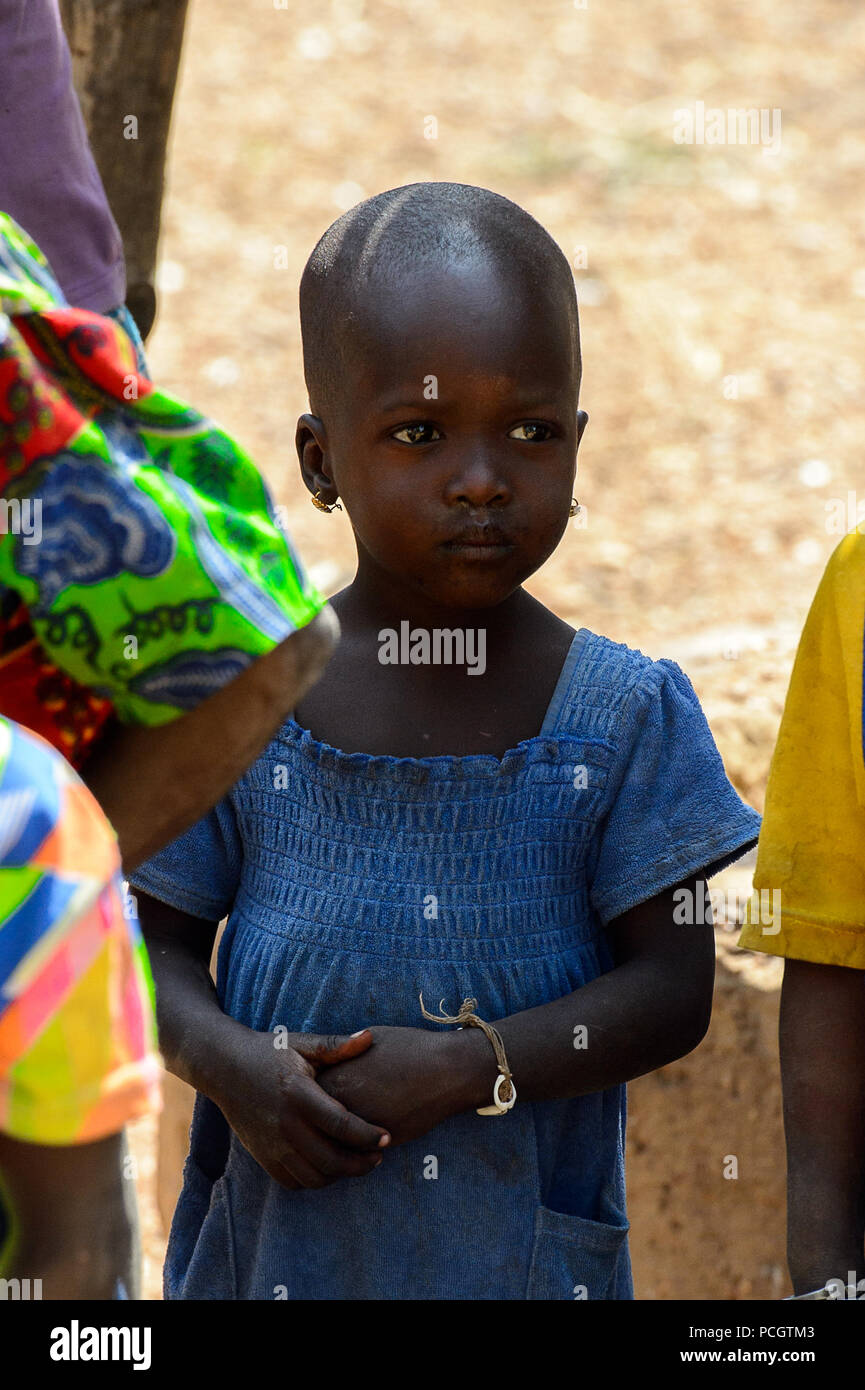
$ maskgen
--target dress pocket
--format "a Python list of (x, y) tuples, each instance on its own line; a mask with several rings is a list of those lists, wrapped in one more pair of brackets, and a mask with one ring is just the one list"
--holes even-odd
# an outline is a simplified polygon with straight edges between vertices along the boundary
[(540, 1206), (536, 1212), (532, 1255), (526, 1294), (527, 1300), (628, 1299), (633, 1297), (627, 1241), (628, 1223), (609, 1223), (596, 1221)]
[(165, 1297), (171, 1299), (198, 1300), (236, 1300), (237, 1296), (234, 1237), (229, 1186), (225, 1173), (212, 1186), (193, 1159), (187, 1159), (184, 1188), (175, 1213), (165, 1268)]

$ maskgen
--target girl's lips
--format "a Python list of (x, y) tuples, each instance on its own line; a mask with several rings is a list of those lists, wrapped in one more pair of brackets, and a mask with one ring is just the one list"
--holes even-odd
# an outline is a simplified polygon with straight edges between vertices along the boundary
[(498, 529), (490, 527), (475, 527), (466, 529), (443, 543), (446, 548), (499, 548), (509, 548), (513, 544), (507, 534)]
[(501, 558), (511, 552), (513, 548), (513, 543), (503, 539), (469, 537), (455, 539), (445, 542), (442, 548), (449, 553), (466, 558), (489, 559)]

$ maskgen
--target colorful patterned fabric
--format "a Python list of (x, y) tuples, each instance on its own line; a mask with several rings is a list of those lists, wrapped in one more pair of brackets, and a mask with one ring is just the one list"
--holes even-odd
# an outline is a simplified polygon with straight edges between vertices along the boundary
[(156, 389), (138, 367), (133, 344), (119, 322), (67, 305), (40, 250), (10, 218), (0, 213), (0, 497), (0, 601), (0, 711), (35, 727), (79, 767), (112, 711), (123, 721), (158, 726), (192, 708), (317, 614), (325, 602), (309, 583), (287, 536), (280, 527), (267, 488), (256, 467), (232, 439), (192, 408)]
[(865, 734), (863, 727), (863, 625), (865, 621), (865, 536), (854, 532), (844, 537), (831, 556), (814, 599), (799, 644), (768, 779), (763, 825), (759, 840), (754, 886), (739, 944), (750, 949), (801, 960), (865, 970)]
[(150, 970), (136, 917), (127, 910), (116, 838), (94, 798), (65, 760), (41, 738), (0, 717), (0, 1132), (22, 1141), (58, 1145), (92, 1141), (119, 1131), (129, 1119), (158, 1108), (160, 1063), (157, 1051)]

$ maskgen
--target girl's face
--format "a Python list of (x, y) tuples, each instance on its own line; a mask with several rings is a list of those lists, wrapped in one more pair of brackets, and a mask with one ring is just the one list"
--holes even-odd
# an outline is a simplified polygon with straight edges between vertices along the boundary
[(376, 285), (360, 308), (350, 358), (353, 368), (325, 422), (307, 414), (299, 420), (297, 441), (306, 483), (330, 502), (341, 497), (355, 533), (360, 576), (372, 581), (396, 602), (419, 600), (448, 609), (491, 608), (506, 599), (554, 551), (567, 525), (579, 440), (587, 417), (578, 411), (579, 359), (567, 313), (550, 290), (538, 292), (480, 261), (445, 270), (424, 270)]

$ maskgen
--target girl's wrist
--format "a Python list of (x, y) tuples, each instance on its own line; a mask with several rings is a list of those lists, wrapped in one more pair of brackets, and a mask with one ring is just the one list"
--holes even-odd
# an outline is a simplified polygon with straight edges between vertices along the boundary
[(192, 1045), (175, 1054), (170, 1069), (183, 1080), (218, 1105), (226, 1094), (231, 1094), (236, 1083), (238, 1064), (255, 1035), (254, 1031), (220, 1011), (220, 1016), (208, 1019), (208, 1027), (201, 1030)]
[(470, 1111), (491, 1103), (495, 1083), (499, 1073), (495, 1053), (488, 1039), (480, 1029), (469, 1026), (442, 1034), (444, 1062), (451, 1082), (451, 1094), (454, 1114)]

